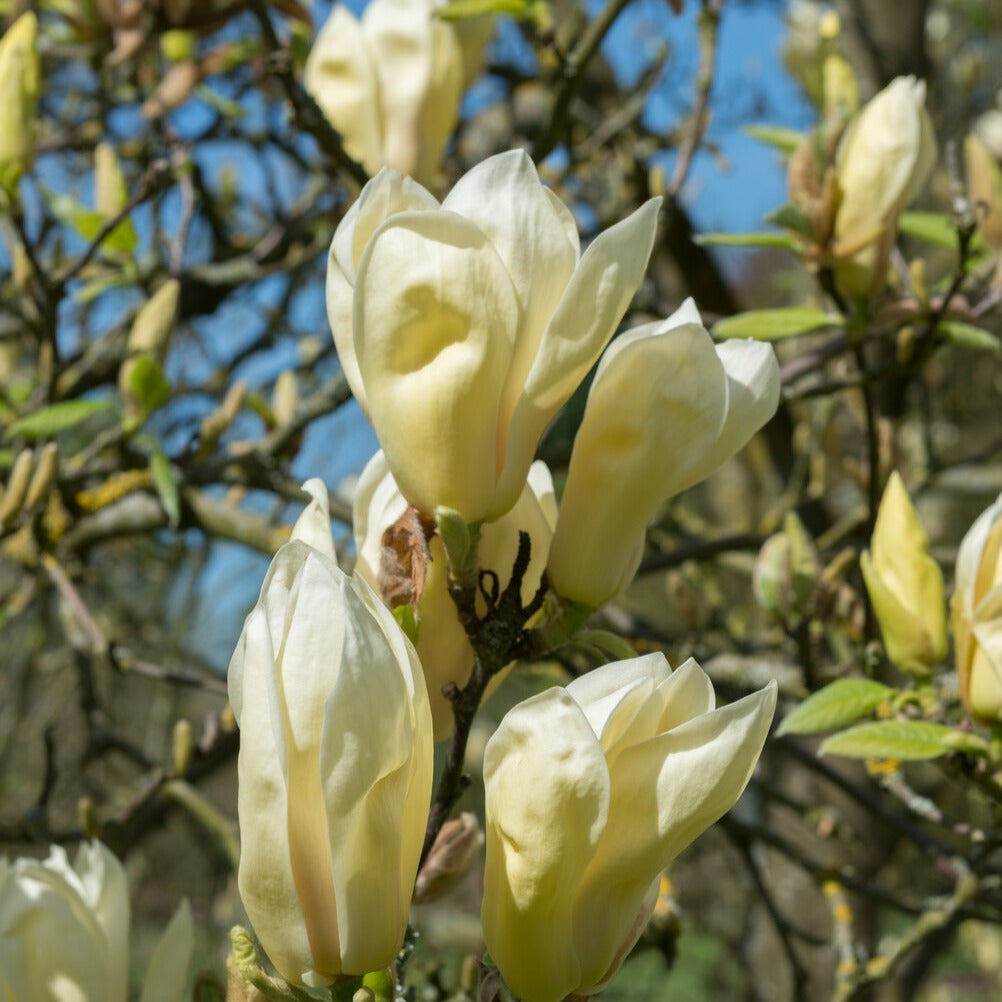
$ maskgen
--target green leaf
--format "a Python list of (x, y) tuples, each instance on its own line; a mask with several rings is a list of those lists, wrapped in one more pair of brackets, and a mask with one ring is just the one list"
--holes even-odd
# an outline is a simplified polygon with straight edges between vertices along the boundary
[[(49, 194), (49, 207), (55, 216), (74, 229), (87, 240), (93, 240), (105, 224), (107, 218), (103, 213), (85, 207), (70, 196)], [(102, 243), (106, 248), (130, 255), (138, 243), (137, 234), (130, 219), (126, 218), (112, 229), (105, 237)]]
[(897, 720), (885, 720), (860, 724), (832, 736), (823, 742), (819, 750), (820, 754), (833, 754), (856, 758), (895, 759), (906, 761), (931, 759), (936, 758), (952, 750), (957, 732), (947, 726), (923, 721)]
[(134, 284), (138, 277), (138, 270), (133, 261), (123, 262), (112, 274), (93, 279), (82, 286), (74, 293), (74, 299), (81, 304), (89, 303), (104, 293), (113, 289)]
[(923, 211), (904, 212), (899, 218), (898, 227), (900, 233), (931, 244), (951, 249), (957, 249), (958, 243), (957, 226), (952, 217), (947, 214)]
[(764, 142), (785, 153), (792, 153), (804, 138), (804, 134), (795, 130), (780, 126), (762, 124), (743, 127), (743, 131), (750, 137)]
[(158, 361), (151, 355), (144, 353), (134, 358), (129, 377), (129, 389), (144, 415), (148, 415), (166, 404), (170, 397), (171, 387)]
[(624, 660), (637, 657), (637, 651), (627, 640), (612, 632), (599, 629), (581, 629), (572, 637), (575, 643), (594, 647), (611, 658), (618, 660)]
[(794, 232), (808, 239), (812, 237), (812, 229), (810, 223), (802, 209), (792, 204), (788, 204), (783, 206), (766, 216), (766, 221), (771, 224)]
[(412, 643), (416, 646), (419, 638), (419, 625), (415, 616), (413, 608), (408, 604), (405, 603), (397, 606), (394, 606), (392, 610), (394, 617), (404, 633)]
[(768, 341), (775, 341), (825, 328), (844, 326), (844, 320), (840, 315), (809, 307), (790, 307), (783, 308), (747, 311), (718, 321), (712, 328), (713, 335), (719, 339), (752, 338)]
[(970, 348), (998, 352), (1002, 347), (997, 336), (982, 328), (964, 322), (953, 320), (941, 320), (937, 327), (937, 332), (942, 336), (944, 340)]
[(111, 410), (113, 405), (108, 401), (82, 400), (69, 400), (50, 405), (25, 416), (11, 423), (6, 430), (8, 437), (23, 437), (29, 439), (50, 438), (77, 425), (94, 414)]
[(178, 487), (169, 461), (158, 443), (152, 442), (152, 449), (149, 460), (149, 467), (161, 505), (168, 517), (170, 526), (174, 528), (179, 524), (180, 516), (180, 508)]
[(695, 242), (701, 245), (715, 246), (719, 245), (743, 247), (780, 247), (795, 250), (798, 245), (789, 233), (760, 232), (756, 233), (733, 233), (713, 232), (695, 236)]
[(872, 712), (879, 704), (892, 697), (896, 690), (875, 681), (863, 679), (840, 679), (811, 695), (783, 719), (776, 733), (809, 734), (845, 726)]
[(485, 15), (500, 14), (507, 15), (517, 20), (540, 23), (548, 17), (548, 5), (538, 0), (454, 0), (443, 8), (436, 10), (436, 16), (446, 21), (460, 21)]

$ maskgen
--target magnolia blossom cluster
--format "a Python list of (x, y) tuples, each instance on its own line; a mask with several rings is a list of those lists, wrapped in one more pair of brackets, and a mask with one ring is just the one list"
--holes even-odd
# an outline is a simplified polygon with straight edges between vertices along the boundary
[[(314, 498), (275, 557), (229, 667), (230, 698), (243, 734), (238, 765), (241, 840), (239, 889), (255, 931), (276, 968), (289, 982), (320, 987), (342, 974), (361, 974), (390, 966), (403, 940), (430, 804), (433, 742), (428, 693), (417, 654), (392, 616), (359, 574), (349, 577), (336, 564), (324, 486), (315, 480), (305, 486)], [(485, 763), (487, 852), (483, 918), (487, 947), (507, 981), (525, 1002), (558, 1002), (570, 993), (593, 994), (613, 975), (653, 910), (660, 873), (683, 848), (734, 804), (751, 775), (773, 717), (775, 685), (717, 710), (709, 679), (691, 659), (673, 673), (662, 654), (607, 664), (563, 689), (554, 688), (511, 709), (488, 745)]]
[[(63, 848), (54, 846), (46, 860), (0, 858), (0, 996), (7, 1002), (128, 1002), (130, 907), (124, 868), (109, 849), (95, 840), (81, 845), (72, 864)], [(149, 963), (139, 1002), (182, 1002), (194, 945), (193, 925), (187, 903), (182, 903), (165, 930)]]
[[(559, 608), (595, 608), (627, 587), (639, 564), (647, 522), (665, 499), (706, 476), (744, 444), (776, 408), (779, 375), (771, 348), (755, 341), (714, 346), (691, 301), (667, 320), (634, 328), (605, 349), (639, 285), (654, 241), (658, 204), (655, 199), (581, 249), (571, 213), (539, 180), (526, 154), (515, 151), (488, 159), (469, 173), (441, 203), (412, 179), (384, 169), (366, 187), (333, 236), (327, 282), (327, 308), (344, 373), (383, 446), (362, 474), (355, 495), (356, 572), (350, 577), (338, 567), (324, 486), (315, 480), (305, 486), (312, 499), (275, 557), (229, 666), (229, 697), (244, 736), (239, 756), (240, 892), (258, 937), (278, 971), (292, 984), (316, 986), (389, 966), (403, 941), (429, 815), (434, 744), (452, 729), (452, 707), (443, 687), (465, 685), (476, 658), (451, 593), (454, 550), (446, 537), (458, 521), (498, 594), (508, 588), (519, 551), (529, 559), (518, 585), (525, 608), (545, 581), (557, 592)], [(486, 749), (486, 873), (482, 915), (487, 949), (523, 1002), (553, 1002), (598, 991), (614, 974), (651, 915), (661, 872), (681, 850), (734, 803), (751, 775), (773, 717), (775, 686), (717, 710), (710, 680), (692, 660), (674, 672), (661, 654), (608, 664), (563, 688), (553, 688), (510, 710)], [(549, 471), (532, 457), (546, 427), (600, 357), (559, 507)], [(448, 873), (450, 853), (467, 860), (478, 844), (468, 819), (432, 850), (420, 888)], [(489, 613), (490, 588), (480, 588), (475, 615)]]

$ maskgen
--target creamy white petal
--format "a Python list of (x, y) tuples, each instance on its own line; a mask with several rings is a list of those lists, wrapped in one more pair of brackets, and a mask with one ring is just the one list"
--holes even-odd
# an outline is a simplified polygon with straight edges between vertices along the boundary
[(480, 520), (490, 512), (497, 472), (499, 400), (521, 318), (518, 303), (504, 266), (490, 242), (477, 227), (453, 213), (408, 213), (394, 215), (368, 242), (359, 271), (354, 318), (355, 350), (367, 393), (369, 409), (384, 452), (402, 493), (411, 503), (429, 515), (439, 504), (456, 509), (469, 521)]
[(179, 906), (157, 944), (146, 973), (139, 1002), (181, 1002), (187, 983), (189, 969), (194, 948), (194, 928), (189, 905), (186, 899)]
[(577, 703), (562, 689), (551, 689), (522, 703), (508, 713), (488, 743), (484, 763), (487, 857), (482, 917), (487, 948), (516, 996), (536, 1002), (558, 1002), (577, 988), (585, 958), (579, 957), (572, 933), (577, 883), (600, 839), (607, 820), (609, 789), (605, 761), (591, 727)]

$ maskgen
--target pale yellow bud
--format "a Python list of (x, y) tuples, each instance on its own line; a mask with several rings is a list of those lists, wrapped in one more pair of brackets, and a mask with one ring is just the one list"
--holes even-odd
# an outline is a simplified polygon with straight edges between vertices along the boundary
[(906, 671), (925, 674), (947, 654), (947, 637), (944, 588), (941, 569), (929, 553), (929, 539), (899, 475), (895, 471), (889, 479), (879, 507), (870, 549), (861, 555), (860, 564), (867, 590), (883, 635), (887, 655), (892, 662)]
[(957, 557), (954, 592), (951, 605), (957, 668), (962, 699), (970, 714), (985, 720), (1002, 720), (1002, 496), (973, 523), (961, 543)]
[(492, 17), (481, 17), (450, 23), (435, 16), (438, 0), (372, 0), (359, 21), (343, 4), (337, 4), (316, 39), (305, 66), (304, 85), (344, 139), (345, 149), (373, 175), (385, 164), (430, 186), (438, 185), (443, 151), (457, 123), (463, 90), (480, 72), (484, 49), (494, 29)]
[(912, 77), (899, 77), (867, 103), (850, 123), (837, 151), (837, 175), (841, 199), (835, 221), (833, 253), (836, 259), (835, 276), (838, 289), (849, 298), (869, 297), (882, 289), (886, 281), (890, 251), (896, 238), (898, 217), (923, 188), (936, 162), (937, 148), (931, 122), (925, 107), (925, 84)]
[(34, 13), (28, 12), (21, 15), (0, 39), (0, 187), (13, 187), (21, 173), (29, 167), (33, 157), (40, 70), (40, 63), (36, 47), (37, 21)]
[(779, 367), (771, 345), (753, 340), (731, 340), (715, 346), (691, 299), (669, 318), (628, 330), (611, 343), (598, 366), (575, 441), (548, 564), (549, 581), (560, 596), (596, 608), (628, 587), (641, 561), (647, 524), (666, 500), (702, 480), (736, 453), (775, 412), (779, 398)]
[(125, 206), (128, 196), (126, 184), (115, 149), (110, 143), (100, 142), (95, 149), (94, 186), (94, 202), (96, 210), (107, 217), (113, 216)]
[(320, 987), (341, 974), (363, 974), (390, 966), (403, 942), (431, 797), (433, 762), (432, 727), (427, 692), (418, 657), (390, 612), (362, 579), (345, 575), (337, 566), (325, 485), (316, 479), (304, 486), (313, 499), (274, 558), (254, 609), (249, 613), (228, 670), (229, 699), (243, 735), (238, 762), (238, 810), (241, 844), (238, 884), (243, 903), (263, 948), (286, 981)]

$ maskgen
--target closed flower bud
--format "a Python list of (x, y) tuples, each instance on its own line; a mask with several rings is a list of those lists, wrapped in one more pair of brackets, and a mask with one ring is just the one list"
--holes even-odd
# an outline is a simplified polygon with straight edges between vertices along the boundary
[(437, 3), (426, 0), (372, 0), (359, 20), (339, 2), (319, 33), (305, 66), (304, 83), (332, 124), (342, 134), (346, 151), (372, 175), (386, 165), (433, 187), (438, 182), (443, 152), (458, 120), (463, 90), (479, 69), (480, 56), (493, 30), (492, 18), (478, 18), (462, 27), (435, 17)]
[(238, 764), (238, 812), (242, 842), (237, 884), (248, 916), (265, 951), (284, 978), (296, 984), (324, 985), (340, 974), (361, 974), (390, 965), (403, 941), (431, 795), (432, 767), (432, 726), (424, 680), (416, 654), (390, 613), (363, 580), (346, 576), (337, 566), (324, 485), (312, 480), (305, 487), (314, 498), (296, 524), (290, 541), (277, 552), (229, 665), (229, 698), (242, 733)]
[(598, 367), (574, 445), (548, 566), (551, 584), (562, 597), (596, 607), (626, 589), (640, 564), (646, 526), (664, 501), (703, 479), (739, 450), (776, 410), (779, 397), (779, 369), (771, 346), (757, 341), (728, 341), (715, 347), (691, 299), (669, 318), (626, 331), (608, 348)]
[[(407, 603), (413, 608), (418, 631), (417, 648), (427, 682), (436, 742), (446, 739), (453, 731), (452, 705), (442, 689), (450, 683), (463, 688), (473, 671), (474, 654), (448, 590), (448, 562), (441, 538), (419, 528), (407, 519), (409, 509), (380, 451), (372, 459), (358, 480), (353, 509), (354, 530), (358, 559), (355, 570), (393, 607)], [(517, 552), (519, 531), (528, 532), (530, 539), (530, 563), (522, 583), (522, 600), (527, 605), (540, 583), (557, 514), (550, 472), (542, 462), (535, 462), (516, 505), (499, 520), (482, 525), (476, 564), (497, 574), (499, 592), (508, 585)], [(493, 678), (490, 692), (502, 680), (504, 672)]]
[(622, 317), (643, 275), (654, 239), (658, 202), (656, 198), (597, 238), (582, 255), (572, 214), (539, 180), (531, 160), (520, 150), (485, 159), (459, 181), (441, 205), (423, 187), (388, 170), (371, 180), (339, 226), (332, 242), (327, 275), (327, 309), (340, 361), (355, 396), (368, 415), (403, 496), (427, 516), (440, 505), (455, 510), (469, 523), (498, 518), (511, 508), (523, 490), (539, 437), (599, 356)]
[(996, 252), (1002, 251), (1002, 171), (992, 152), (978, 136), (972, 133), (966, 137), (964, 145), (965, 172), (969, 198), (974, 207), (979, 230), (991, 248)]
[(925, 84), (912, 77), (899, 77), (867, 103), (850, 123), (837, 153), (837, 171), (840, 200), (834, 229), (835, 281), (842, 294), (851, 298), (866, 297), (880, 291), (885, 283), (890, 251), (896, 237), (898, 217), (924, 187), (937, 158), (936, 141), (925, 105)]
[(425, 904), (437, 900), (449, 892), (469, 870), (477, 853), (484, 842), (484, 837), (475, 815), (470, 812), (463, 812), (460, 817), (449, 820), (442, 827), (417, 877), (414, 893), (415, 904)]
[(30, 166), (33, 157), (40, 70), (39, 59), (36, 47), (37, 21), (34, 13), (29, 11), (21, 15), (0, 39), (0, 187), (13, 187), (21, 173)]
[(661, 653), (604, 665), (563, 688), (552, 688), (517, 705), (504, 719), (486, 747), (484, 766), (487, 851), (482, 918), (487, 949), (513, 993), (524, 1002), (558, 1002), (572, 995), (593, 996), (610, 980), (644, 928), (656, 904), (662, 872), (680, 852), (733, 805), (750, 779), (768, 732), (776, 701), (776, 684), (717, 710), (712, 684), (692, 659), (673, 672)]
[(957, 667), (962, 699), (970, 714), (984, 720), (1002, 720), (1002, 496), (973, 523), (962, 541), (957, 556), (954, 593), (951, 604)]
[[(120, 861), (103, 845), (94, 839), (80, 846), (72, 866), (64, 849), (54, 846), (45, 861), (23, 858), (11, 862), (0, 856), (0, 987), (7, 1002), (128, 1002), (130, 909), (125, 873)], [(191, 916), (186, 902), (180, 906), (161, 937), (148, 967), (140, 1002), (180, 1002), (184, 993), (194, 941)]]
[(887, 655), (894, 664), (907, 671), (925, 674), (946, 655), (947, 639), (944, 588), (941, 570), (930, 554), (928, 537), (899, 475), (895, 471), (889, 479), (879, 507), (870, 549), (862, 553), (860, 563), (868, 594), (883, 635)]

